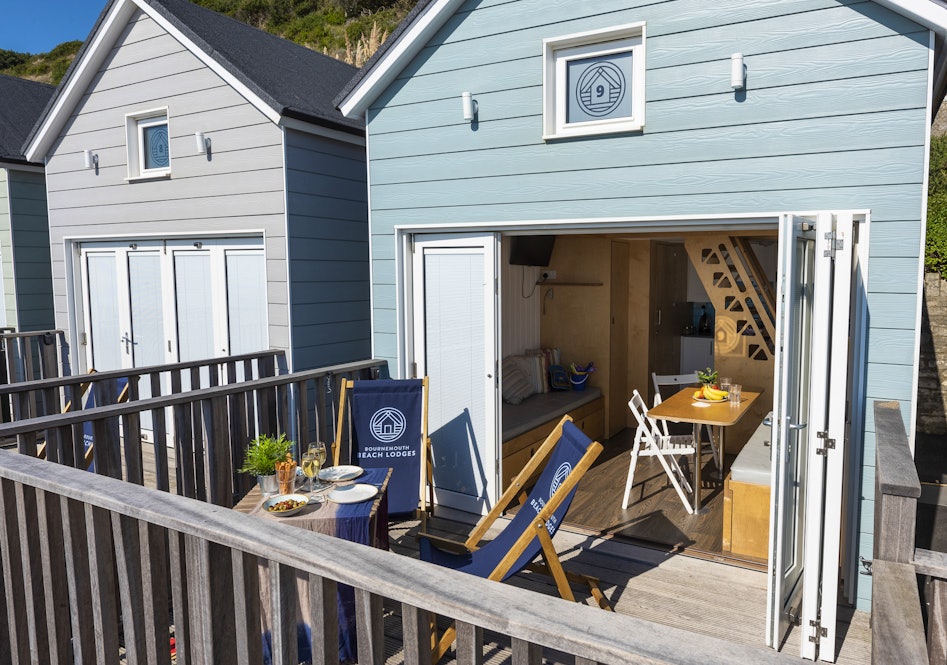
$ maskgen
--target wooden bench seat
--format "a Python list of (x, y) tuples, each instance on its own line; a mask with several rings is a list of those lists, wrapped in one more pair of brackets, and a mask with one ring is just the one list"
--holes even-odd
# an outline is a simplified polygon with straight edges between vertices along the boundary
[(515, 405), (504, 403), (502, 409), (502, 485), (504, 490), (533, 455), (564, 414), (570, 414), (578, 427), (593, 440), (600, 440), (604, 433), (604, 399), (599, 388), (591, 387), (584, 391), (565, 391), (536, 394)]
[(725, 480), (722, 546), (724, 551), (736, 555), (765, 561), (768, 556), (768, 548), (770, 513), (771, 472), (770, 445), (771, 427), (761, 423), (736, 458)]

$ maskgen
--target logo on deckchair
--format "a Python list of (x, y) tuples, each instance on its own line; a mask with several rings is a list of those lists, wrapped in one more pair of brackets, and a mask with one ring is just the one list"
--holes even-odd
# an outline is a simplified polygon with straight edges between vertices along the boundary
[(572, 471), (572, 465), (568, 462), (563, 462), (556, 471), (550, 485), (550, 497), (556, 492)]
[(406, 419), (403, 413), (398, 409), (391, 407), (383, 407), (374, 413), (370, 421), (370, 429), (377, 440), (384, 443), (388, 443), (399, 439), (405, 431), (406, 423)]

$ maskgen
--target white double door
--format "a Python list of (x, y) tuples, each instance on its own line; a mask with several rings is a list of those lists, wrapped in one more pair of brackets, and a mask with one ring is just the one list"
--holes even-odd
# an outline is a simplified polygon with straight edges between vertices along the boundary
[(799, 625), (802, 657), (834, 662), (840, 561), (841, 527), (845, 502), (843, 491), (851, 405), (858, 401), (853, 395), (852, 354), (857, 352), (860, 326), (857, 315), (864, 295), (853, 291), (857, 269), (856, 228), (851, 213), (825, 213), (805, 218), (788, 215), (781, 221), (773, 422), (771, 523), (767, 620), (767, 644), (778, 649), (793, 622)]
[(86, 369), (106, 370), (147, 366), (240, 354), (267, 348), (266, 286), (264, 252), (261, 238), (232, 238), (228, 239), (146, 240), (82, 243), (80, 247), (82, 292), (81, 299), (85, 333), (81, 341), (86, 345)]

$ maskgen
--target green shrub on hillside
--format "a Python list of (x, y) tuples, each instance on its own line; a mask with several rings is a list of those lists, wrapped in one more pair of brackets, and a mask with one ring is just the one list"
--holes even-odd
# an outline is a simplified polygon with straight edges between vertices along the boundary
[(932, 136), (930, 153), (925, 261), (925, 269), (929, 272), (937, 272), (947, 279), (947, 136)]

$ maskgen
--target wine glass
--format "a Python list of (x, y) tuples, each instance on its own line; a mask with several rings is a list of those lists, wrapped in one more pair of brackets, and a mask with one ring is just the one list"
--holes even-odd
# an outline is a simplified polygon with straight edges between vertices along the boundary
[[(307, 451), (307, 455), (312, 454), (315, 460), (315, 471), (314, 476), (318, 476), (320, 470), (325, 463), (327, 455), (325, 443), (319, 441), (310, 444)], [(329, 486), (316, 479), (315, 485), (310, 491), (319, 491)]]
[(308, 450), (303, 454), (301, 465), (303, 473), (307, 478), (308, 482), (307, 492), (311, 494), (313, 491), (313, 479), (318, 473), (321, 465), (317, 460), (317, 454), (311, 445)]

